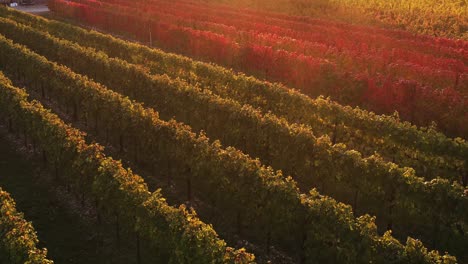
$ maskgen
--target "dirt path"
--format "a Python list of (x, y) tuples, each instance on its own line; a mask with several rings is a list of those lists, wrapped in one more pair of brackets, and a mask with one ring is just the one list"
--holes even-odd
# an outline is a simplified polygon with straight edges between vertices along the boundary
[(35, 3), (31, 5), (19, 5), (15, 7), (11, 7), (17, 10), (26, 12), (39, 15), (42, 15), (47, 13), (50, 12), (50, 11), (47, 5), (47, 1), (43, 0), (38, 0), (40, 1), (35, 1)]

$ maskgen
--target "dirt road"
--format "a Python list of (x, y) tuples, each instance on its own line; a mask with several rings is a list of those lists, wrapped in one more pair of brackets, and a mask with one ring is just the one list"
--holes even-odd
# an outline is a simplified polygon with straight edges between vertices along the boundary
[(50, 11), (48, 7), (47, 6), (47, 1), (41, 0), (37, 1), (35, 1), (35, 4), (31, 5), (19, 5), (15, 7), (11, 7), (13, 8), (22, 11), (34, 14), (42, 14), (46, 13)]

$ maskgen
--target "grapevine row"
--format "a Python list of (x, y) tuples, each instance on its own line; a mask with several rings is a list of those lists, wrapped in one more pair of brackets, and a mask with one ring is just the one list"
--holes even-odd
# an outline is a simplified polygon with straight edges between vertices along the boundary
[[(255, 16), (265, 16), (290, 22), (314, 22), (318, 24), (341, 25), (358, 30), (365, 29), (377, 33), (383, 33), (396, 38), (426, 40), (433, 36), (440, 36), (440, 41), (451, 45), (456, 45), (459, 38), (467, 40), (468, 38), (465, 31), (467, 10), (463, 2), (455, 0), (442, 2), (429, 0), (417, 1), (409, 3), (397, 0), (384, 1), (378, 0), (369, 1), (351, 0), (301, 1), (289, 2), (285, 0), (278, 0), (273, 3), (263, 0), (256, 1), (255, 10), (238, 8), (246, 5), (246, 1), (238, 0), (231, 1), (221, 0), (211, 0), (207, 1), (172, 1), (188, 7), (204, 7), (224, 13)], [(367, 26), (359, 26), (355, 24), (373, 25), (382, 23), (394, 28), (393, 30), (378, 28), (377, 29)], [(339, 21), (343, 21), (348, 24), (336, 22), (329, 22), (331, 16)], [(325, 15), (326, 20), (316, 19)], [(219, 6), (219, 1), (226, 4)], [(271, 12), (264, 12), (266, 7)], [(142, 1), (141, 3), (148, 3), (148, 1)]]
[[(121, 163), (105, 156), (101, 146), (94, 144), (89, 145), (85, 142), (84, 134), (62, 122), (56, 115), (45, 109), (36, 101), (27, 101), (27, 94), (22, 90), (14, 87), (2, 76), (0, 87), (0, 113), (3, 118), (8, 120), (9, 125), (25, 131), (31, 141), (43, 151), (49, 166), (63, 172), (63, 180), (73, 187), (73, 191), (81, 195), (85, 194), (90, 198), (97, 201), (99, 212), (104, 216), (110, 217), (119, 216), (120, 224), (131, 231), (135, 230), (143, 239), (149, 243), (151, 248), (174, 263), (248, 263), (254, 257), (242, 250), (235, 251), (231, 248), (226, 247), (225, 242), (219, 239), (213, 229), (199, 220), (195, 214), (186, 210), (183, 206), (178, 208), (170, 207), (158, 191), (150, 193), (141, 177), (122, 167)], [(23, 53), (23, 57), (15, 57), (22, 63), (27, 63), (27, 55)], [(12, 45), (2, 37), (2, 51), (6, 45)], [(6, 58), (2, 55), (3, 64)]]
[[(199, 1), (195, 2), (179, 1), (170, 1), (153, 0), (149, 1), (139, 1), (139, 6), (145, 10), (153, 10), (155, 5), (175, 10), (184, 11), (193, 10), (193, 17), (223, 17), (229, 21), (235, 20), (238, 23), (246, 23), (253, 22), (261, 28), (265, 25), (269, 26), (273, 26), (278, 29), (288, 29), (292, 31), (304, 32), (308, 32), (316, 30), (333, 33), (330, 38), (336, 37), (335, 34), (340, 35), (352, 36), (356, 33), (364, 38), (354, 40), (357, 42), (369, 43), (375, 47), (380, 47), (388, 45), (395, 47), (401, 47), (419, 52), (423, 52), (431, 54), (437, 54), (443, 56), (458, 58), (462, 55), (467, 56), (461, 50), (467, 47), (466, 41), (442, 38), (437, 38), (421, 35), (416, 35), (403, 31), (388, 30), (377, 27), (361, 26), (345, 23), (334, 22), (330, 20), (316, 19), (301, 17), (286, 16), (276, 13), (268, 13), (258, 12), (246, 9), (226, 8), (214, 5), (205, 5)], [(107, 3), (122, 4), (128, 4), (127, 0), (106, 0)], [(274, 30), (268, 30), (271, 32), (277, 32)]]
[[(235, 226), (248, 229), (248, 236), (260, 240), (267, 239), (268, 243), (276, 244), (297, 254), (307, 263), (318, 261), (346, 263), (350, 262), (388, 261), (385, 256), (392, 256), (393, 260), (412, 263), (415, 259), (430, 263), (435, 263), (442, 260), (455, 261), (451, 256), (440, 256), (435, 252), (428, 252), (417, 240), (409, 239), (405, 247), (391, 237), (389, 233), (382, 237), (378, 236), (373, 219), (368, 216), (354, 218), (350, 207), (339, 203), (314, 191), (307, 195), (298, 193), (295, 182), (270, 169), (261, 166), (259, 162), (252, 160), (240, 152), (232, 148), (222, 149), (218, 142), (210, 143), (204, 135), (196, 136), (181, 124), (159, 120), (156, 113), (128, 100), (81, 76), (70, 72), (67, 68), (54, 64), (22, 47), (2, 38), (2, 65), (7, 65), (12, 73), (21, 68), (32, 84), (48, 83), (44, 92), (45, 96), (53, 96), (65, 102), (74, 102), (72, 109), (78, 119), (84, 118), (97, 131), (101, 130), (113, 142), (125, 142), (125, 149), (140, 158), (153, 161), (146, 164), (178, 164), (171, 168), (173, 178), (178, 184), (187, 183), (197, 195), (207, 203), (223, 209), (223, 218)], [(145, 144), (141, 139), (154, 144)]]
[[(141, 83), (141, 81), (145, 79), (149, 79), (150, 77), (146, 75), (142, 77), (135, 77), (135, 73), (130, 73), (124, 74), (124, 72), (128, 70), (121, 68), (126, 66), (119, 65), (123, 62), (114, 61), (114, 68), (107, 69), (108, 73), (101, 73), (87, 72), (90, 74), (94, 74), (94, 77), (103, 82), (110, 87), (114, 87), (119, 86), (125, 88), (125, 86), (128, 92), (130, 89), (129, 87), (130, 83), (126, 83), (125, 80), (132, 79), (139, 79)], [(179, 111), (178, 117), (185, 112), (193, 112), (202, 111), (202, 109), (197, 109), (199, 107), (194, 107), (195, 109), (191, 111), (191, 110), (186, 109), (181, 105), (176, 105), (182, 103), (179, 95), (168, 95), (166, 99), (161, 98), (157, 102), (153, 95), (144, 93), (136, 96), (139, 98), (144, 98), (145, 102), (150, 104), (166, 108), (165, 115), (168, 116), (173, 116), (175, 112)], [(88, 60), (94, 60), (93, 56), (88, 54), (78, 46), (75, 46), (72, 50), (73, 45), (71, 44), (61, 43), (55, 42), (49, 43), (46, 39), (40, 42), (44, 43), (39, 49), (43, 51), (51, 51), (63, 49), (62, 45), (65, 46), (73, 52), (78, 53), (77, 56), (84, 58), (88, 58)], [(19, 30), (12, 24), (4, 23), (4, 30), (8, 30), (10, 28), (9, 32), (10, 36), (19, 35), (15, 32), (25, 32), (29, 30)], [(25, 41), (32, 40), (35, 38), (41, 38), (41, 34), (39, 34), (30, 29), (29, 34), (26, 34), (24, 38), (22, 38), (23, 43)], [(59, 60), (63, 63), (67, 64), (74, 63), (76, 64), (76, 60), (70, 61), (68, 56), (62, 56)], [(222, 110), (223, 106), (219, 104), (230, 104), (221, 100), (221, 103), (213, 103), (214, 105), (218, 104), (218, 108), (215, 108), (214, 111), (226, 112), (228, 110)], [(86, 67), (87, 63), (81, 63), (79, 66), (74, 65), (82, 70), (86, 70), (90, 67)], [(200, 129), (207, 127), (214, 126), (209, 124), (203, 125), (205, 126), (193, 125), (193, 126)], [(102, 63), (97, 65), (94, 67), (104, 70)], [(236, 107), (239, 112), (240, 106), (230, 106), (233, 112)], [(226, 142), (230, 144), (235, 144), (236, 140), (231, 140)], [(424, 165), (427, 167), (434, 167), (433, 164), (427, 163)], [(198, 104), (206, 105), (207, 103), (200, 99), (198, 100), (202, 102)], [(450, 172), (450, 168), (449, 170), (443, 170), (439, 171), (445, 173)], [(204, 116), (206, 113), (201, 112), (198, 116)], [(455, 170), (455, 177), (451, 177), (452, 179), (456, 179), (457, 172)], [(205, 97), (208, 95), (198, 95), (198, 97)], [(133, 84), (138, 82), (134, 80), (131, 85), (133, 88)], [(178, 84), (166, 84), (169, 86), (173, 86)], [(57, 46), (56, 49), (51, 49), (52, 46)], [(221, 136), (218, 132), (217, 138), (221, 138)], [(98, 62), (88, 62), (92, 64), (96, 64)], [(436, 174), (434, 173), (432, 177), (427, 178), (434, 178)], [(29, 44), (34, 46), (33, 42), (29, 42)], [(214, 98), (213, 101), (219, 100), (218, 98)], [(224, 129), (219, 132), (224, 134)], [(414, 167), (418, 164), (410, 164)], [(110, 76), (114, 76), (114, 78), (107, 78)], [(126, 92), (129, 95), (134, 93)], [(138, 69), (133, 69), (134, 71), (138, 71)], [(182, 117), (184, 120), (188, 117)], [(156, 103), (160, 101), (163, 103)], [(180, 86), (185, 84), (179, 84)], [(182, 90), (179, 87), (178, 90)], [(172, 105), (172, 109), (168, 109), (171, 107)], [(184, 111), (181, 114), (180, 111)], [(115, 66), (116, 62), (118, 64)], [(203, 99), (205, 100), (210, 100), (208, 99)], [(188, 105), (193, 105), (193, 103)], [(62, 53), (66, 54), (67, 52)], [(115, 73), (119, 72), (119, 74)], [(192, 98), (193, 96), (189, 97)], [(222, 137), (224, 138), (227, 136)]]
[[(143, 8), (138, 8), (143, 11), (142, 16), (150, 14), (167, 24), (173, 24), (182, 25), (194, 28), (206, 28), (217, 33), (227, 36), (236, 38), (242, 36), (239, 41), (244, 41), (244, 38), (250, 36), (244, 34), (254, 33), (288, 37), (293, 38), (297, 40), (296, 44), (306, 41), (317, 43), (328, 46), (333, 46), (340, 50), (352, 50), (356, 49), (356, 42), (361, 43), (358, 50), (364, 50), (373, 54), (378, 55), (377, 51), (385, 51), (382, 49), (388, 48), (392, 49), (392, 58), (396, 61), (405, 61), (418, 64), (449, 70), (463, 70), (464, 66), (459, 58), (447, 59), (434, 57), (435, 50), (430, 54), (419, 53), (421, 49), (411, 50), (415, 47), (409, 46), (398, 47), (400, 42), (396, 42), (390, 45), (391, 37), (381, 41), (376, 41), (376, 36), (367, 32), (358, 32), (345, 30), (341, 27), (334, 28), (319, 26), (317, 24), (309, 25), (302, 25), (294, 29), (283, 26), (264, 24), (264, 17), (252, 20), (242, 18), (242, 16), (228, 17), (222, 14), (219, 14), (216, 10), (198, 11), (193, 7), (189, 9), (177, 7), (177, 4), (162, 5), (158, 3), (158, 9), (148, 4), (143, 4)], [(112, 1), (100, 2), (93, 0), (89, 0), (81, 3), (97, 7), (111, 7), (122, 13), (136, 10), (130, 2), (126, 1)], [(92, 13), (84, 13), (81, 15), (93, 17)], [(443, 48), (443, 44), (438, 44), (437, 49)], [(346, 38), (341, 37), (346, 34)], [(412, 54), (416, 56), (407, 56)]]
[[(255, 133), (259, 134), (268, 122), (282, 123), (273, 116), (262, 121), (260, 114), (247, 107), (242, 110), (242, 106), (232, 101), (222, 99), (200, 91), (193, 87), (184, 88), (187, 84), (175, 82), (164, 78), (159, 78), (159, 81), (152, 81), (150, 76), (146, 75), (140, 69), (121, 61), (111, 59), (109, 63), (104, 63), (107, 55), (98, 55), (75, 44), (65, 42), (45, 36), (29, 28), (19, 28), (3, 19), (3, 32), (14, 39), (30, 46), (52, 58), (67, 65), (71, 65), (75, 69), (86, 74), (92, 74), (95, 79), (110, 87), (112, 87), (125, 94), (143, 101), (149, 105), (157, 107), (167, 117), (177, 116), (182, 121), (187, 122), (198, 130), (206, 129), (208, 134), (221, 139), (225, 143), (249, 150), (252, 155), (259, 156), (265, 161), (271, 160), (261, 154), (266, 150), (258, 145), (269, 144), (272, 149), (284, 149), (281, 142), (276, 142), (272, 139), (265, 142), (259, 136), (251, 137), (251, 133), (243, 134), (241, 133), (252, 131), (248, 124), (257, 124), (252, 127), (259, 127), (260, 131)], [(282, 136), (284, 141), (296, 141), (290, 135), (297, 136), (301, 134), (297, 129), (291, 128), (289, 124), (278, 124), (285, 133), (277, 132), (275, 134)], [(232, 124), (242, 124), (234, 127), (241, 127), (240, 132), (229, 132), (235, 130)], [(213, 116), (215, 119), (205, 120), (198, 120), (204, 116)], [(61, 54), (67, 54), (61, 56), (54, 53), (58, 50), (64, 50)], [(74, 57), (86, 59), (81, 62), (75, 59), (69, 60)], [(285, 159), (289, 154), (280, 156), (276, 155), (280, 159)], [(298, 171), (285, 170), (289, 173), (298, 174)], [(41, 46), (36, 45), (37, 39), (41, 39)], [(232, 118), (231, 122), (223, 122), (227, 118)], [(24, 32), (23, 38), (19, 36), (18, 32)], [(187, 113), (197, 113), (193, 116), (186, 115)], [(269, 135), (272, 134), (264, 130), (263, 134)], [(205, 109), (205, 105), (211, 105), (210, 109)], [(243, 137), (245, 142), (239, 143)], [(303, 172), (305, 176), (311, 172)], [(226, 114), (235, 117), (225, 117)], [(75, 54), (75, 56), (68, 56), (68, 54)], [(256, 146), (256, 148), (249, 148), (249, 146)], [(299, 172), (304, 170), (298, 167)], [(224, 124), (224, 129), (219, 128)], [(100, 69), (97, 73), (94, 69)], [(88, 65), (95, 65), (89, 68)], [(93, 71), (88, 70), (93, 67)], [(312, 136), (311, 140), (316, 140)]]
[[(37, 245), (39, 241), (35, 231), (31, 223), (26, 221), (23, 214), (17, 211), (15, 201), (7, 192), (0, 188), (0, 261), (4, 263), (21, 264), (25, 263), (34, 264), (50, 264), (54, 262), (46, 258), (47, 253), (47, 249), (39, 249)], [(0, 86), (8, 82), (0, 72)]]
[(354, 10), (354, 16), (367, 16), (370, 21), (377, 21), (396, 28), (402, 28), (409, 31), (420, 34), (440, 36), (463, 39), (468, 40), (468, 35), (466, 31), (468, 11), (467, 12), (466, 3), (458, 1), (446, 1), (442, 2), (436, 1), (415, 1), (410, 4), (399, 1), (379, 1), (381, 0), (365, 1), (333, 0), (329, 4), (331, 9), (338, 8), (344, 11)]
[[(437, 176), (441, 176), (451, 179), (463, 181), (463, 173), (464, 165), (463, 161), (458, 161), (449, 157), (425, 155), (417, 150), (404, 148), (400, 148), (396, 150), (392, 143), (388, 144), (384, 144), (379, 138), (374, 138), (370, 136), (357, 134), (355, 130), (347, 128), (338, 124), (327, 123), (311, 115), (310, 118), (315, 118), (313, 122), (308, 122), (313, 128), (318, 135), (329, 134), (333, 142), (343, 142), (351, 147), (369, 155), (374, 153), (375, 150), (401, 165), (408, 166), (415, 168), (418, 173), (424, 175), (427, 179), (431, 179)], [(215, 87), (204, 80), (191, 80), (187, 73), (191, 70), (179, 70), (165, 69), (159, 65), (174, 65), (174, 63), (158, 63), (158, 61), (163, 59), (168, 60), (156, 53), (147, 49), (130, 49), (113, 42), (114, 45), (108, 45), (106, 41), (100, 44), (95, 44), (96, 42), (90, 33), (83, 35), (83, 32), (73, 32), (73, 34), (69, 34), (70, 29), (53, 27), (42, 28), (42, 29), (64, 38), (70, 39), (95, 48), (104, 49), (107, 54), (117, 56), (148, 67), (154, 72), (166, 73), (170, 74), (172, 78), (182, 77), (192, 83), (200, 81), (202, 88), (206, 86), (216, 93), (224, 97), (225, 91), (220, 91), (223, 87), (218, 85)], [(39, 21), (29, 22), (16, 16), (12, 18), (27, 24), (33, 24), (36, 28), (41, 29)], [(119, 84), (126, 81), (117, 79), (124, 77), (120, 75), (113, 80), (113, 84)], [(242, 98), (241, 103), (253, 103), (244, 99)], [(289, 116), (285, 117), (294, 122), (295, 120)], [(118, 52), (118, 47), (126, 52)], [(106, 76), (105, 81), (111, 81)], [(106, 84), (112, 87), (112, 82)], [(10, 29), (14, 32), (18, 31), (15, 29)], [(115, 73), (112, 69), (110, 74)], [(145, 61), (148, 59), (154, 59), (150, 61)], [(237, 97), (228, 95), (226, 97)], [(276, 114), (280, 111), (273, 111)], [(83, 66), (84, 69), (90, 69)], [(368, 144), (371, 142), (375, 145)], [(184, 110), (182, 106), (180, 110)]]
[[(237, 75), (226, 69), (213, 65), (195, 61), (188, 58), (168, 53), (123, 41), (94, 31), (89, 31), (53, 20), (49, 20), (8, 9), (0, 9), (2, 15), (44, 31), (50, 32), (54, 35), (103, 51), (110, 56), (120, 58), (131, 62), (149, 67), (152, 73), (167, 74), (173, 78), (180, 77), (190, 83), (200, 83), (201, 87), (209, 89), (222, 97), (232, 98), (242, 103), (246, 103), (285, 118), (289, 121), (295, 123), (304, 123), (312, 126), (315, 132), (322, 134), (327, 134), (337, 142), (344, 142), (349, 145), (353, 141), (377, 144), (376, 141), (384, 142), (391, 141), (393, 146), (387, 145), (379, 147), (371, 145), (370, 150), (377, 149), (382, 152), (388, 148), (393, 153), (403, 149), (409, 145), (411, 153), (417, 151), (442, 157), (455, 157), (462, 160), (468, 155), (468, 145), (463, 139), (452, 140), (433, 130), (419, 129), (393, 117), (376, 115), (362, 110), (343, 107), (333, 102), (319, 98), (314, 100), (279, 85), (259, 81), (253, 78), (242, 75)], [(351, 134), (358, 129), (358, 134)]]
[[(436, 90), (412, 80), (399, 79), (391, 80), (388, 75), (384, 76), (379, 75), (371, 76), (366, 72), (362, 74), (349, 74), (345, 71), (336, 68), (335, 64), (322, 59), (282, 50), (275, 50), (270, 47), (254, 44), (239, 44), (221, 35), (210, 32), (165, 23), (147, 16), (151, 14), (130, 12), (122, 13), (116, 8), (90, 6), (85, 3), (77, 3), (58, 0), (51, 3), (51, 8), (65, 16), (77, 18), (93, 25), (97, 25), (106, 29), (126, 32), (146, 41), (152, 39), (166, 49), (248, 72), (269, 80), (278, 81), (297, 87), (303, 92), (311, 96), (316, 96), (322, 94), (329, 95), (340, 102), (353, 105), (358, 105), (382, 113), (393, 113), (395, 109), (399, 111), (402, 118), (420, 125), (429, 125), (433, 120), (437, 122), (442, 130), (453, 135), (464, 135), (466, 131), (467, 116), (464, 110), (468, 103), (463, 94), (452, 87)], [(455, 83), (460, 83), (462, 91), (466, 90), (464, 81), (458, 77), (454, 77)]]
[[(30, 29), (24, 28), (20, 30), (15, 25), (4, 20), (4, 30), (7, 30), (9, 35), (14, 38), (23, 43), (27, 43), (31, 46), (34, 47), (38, 45), (36, 39), (39, 38), (43, 40), (39, 43), (45, 43), (40, 46), (36, 47), (36, 49), (47, 53), (49, 57), (51, 56), (66, 64), (71, 65), (82, 72), (89, 68), (84, 65), (94, 65), (102, 71), (101, 73), (89, 72), (89, 74), (93, 74), (95, 78), (102, 81), (105, 84), (112, 87), (116, 86), (126, 90), (124, 93), (140, 98), (148, 104), (158, 106), (163, 109), (165, 116), (173, 116), (173, 113), (178, 113), (177, 116), (181, 116), (184, 121), (189, 117), (183, 117), (186, 116), (183, 112), (199, 112), (198, 116), (203, 116), (208, 115), (216, 117), (216, 114), (205, 113), (201, 110), (196, 108), (192, 110), (187, 109), (183, 109), (181, 101), (187, 96), (172, 94), (162, 97), (158, 100), (151, 94), (151, 90), (149, 89), (139, 93), (129, 92), (133, 88), (130, 88), (130, 83), (132, 87), (139, 82), (148, 81), (146, 82), (151, 83), (150, 77), (146, 75), (137, 68), (131, 66), (117, 60), (111, 60), (113, 63), (106, 63), (105, 61), (106, 55), (98, 56), (97, 57), (98, 62), (96, 62), (96, 55), (94, 55), (88, 50), (83, 49), (75, 44), (67, 43), (61, 43), (57, 40), (51, 39)], [(199, 98), (197, 104), (197, 101), (190, 103), (187, 105), (210, 104), (214, 105), (212, 110), (215, 112), (237, 111), (241, 112), (241, 106), (231, 102), (214, 97), (211, 98), (211, 104), (209, 100), (210, 95), (195, 92), (195, 95), (192, 94), (187, 100)], [(62, 49), (68, 50), (61, 54), (73, 53), (82, 58), (87, 58), (87, 62), (77, 65), (76, 60), (71, 61), (66, 59), (70, 56), (61, 56), (55, 55), (54, 51)], [(161, 79), (159, 85), (159, 86), (168, 87), (172, 87), (179, 91), (184, 89), (179, 87), (187, 84), (182, 83), (170, 83), (170, 80)], [(194, 127), (202, 129), (211, 126), (215, 128), (218, 123), (212, 124), (208, 123), (204, 125), (195, 124), (195, 121), (190, 122)], [(226, 140), (228, 143), (233, 142), (234, 145), (239, 136), (233, 135), (234, 140)], [(17, 32), (23, 32), (25, 35), (21, 38), (19, 37)], [(103, 65), (110, 65), (106, 70)], [(221, 135), (217, 134), (216, 138), (221, 138)], [(219, 118), (220, 120), (224, 120), (225, 116)], [(159, 92), (154, 94), (160, 95), (163, 92)], [(134, 80), (127, 83), (126, 80)], [(233, 128), (227, 127), (227, 131)], [(133, 73), (128, 71), (129, 67)], [(220, 132), (224, 133), (223, 128)], [(113, 78), (108, 78), (109, 76), (113, 76)], [(227, 106), (229, 110), (225, 110)], [(259, 142), (251, 142), (255, 144)], [(157, 90), (158, 85), (155, 85)], [(139, 74), (134, 72), (139, 72)]]
[[(458, 160), (445, 153), (441, 156), (423, 152), (416, 149), (403, 146), (395, 146), (395, 142), (388, 141), (362, 131), (356, 131), (356, 127), (348, 127), (338, 119), (327, 121), (309, 111), (307, 120), (302, 119), (292, 105), (280, 110), (278, 106), (259, 105), (258, 102), (267, 103), (270, 95), (265, 96), (265, 101), (254, 98), (250, 100), (249, 92), (256, 92), (248, 86), (260, 87), (266, 85), (241, 76), (234, 76), (225, 70), (201, 63), (190, 62), (179, 57), (147, 49), (141, 46), (133, 46), (104, 35), (84, 31), (74, 27), (55, 22), (35, 19), (30, 22), (31, 17), (22, 17), (18, 14), (9, 17), (24, 23), (28, 24), (40, 30), (51, 32), (55, 35), (78, 42), (82, 45), (104, 50), (106, 54), (148, 67), (154, 73), (168, 74), (173, 78), (182, 78), (191, 83), (200, 83), (202, 88), (206, 88), (223, 97), (232, 98), (243, 103), (251, 104), (255, 107), (259, 107), (285, 118), (291, 122), (304, 122), (312, 127), (318, 136), (328, 134), (332, 139), (333, 143), (340, 142), (367, 155), (371, 155), (377, 150), (379, 154), (403, 166), (409, 166), (415, 168), (418, 174), (423, 174), (428, 180), (441, 175), (450, 179), (457, 179), (462, 182), (467, 181), (463, 178), (465, 174), (463, 159)], [(226, 82), (233, 83), (232, 88), (222, 86)], [(223, 75), (230, 77), (218, 80)], [(281, 107), (284, 107), (284, 102), (281, 102)], [(191, 72), (197, 73), (195, 77)], [(211, 83), (210, 76), (214, 79)]]
[[(345, 57), (351, 56), (355, 59), (372, 62), (372, 68), (378, 67), (382, 68), (384, 64), (393, 63), (393, 66), (399, 66), (411, 71), (419, 72), (423, 70), (436, 76), (425, 75), (424, 77), (429, 78), (434, 81), (444, 76), (450, 82), (454, 81), (457, 72), (466, 72), (466, 68), (461, 59), (440, 58), (433, 55), (409, 50), (413, 47), (400, 48), (390, 45), (388, 40), (379, 46), (376, 45), (375, 36), (366, 32), (345, 31), (340, 28), (321, 27), (316, 24), (300, 27), (296, 31), (289, 28), (268, 25), (260, 19), (253, 21), (239, 16), (231, 17), (219, 12), (215, 9), (201, 9), (197, 7), (183, 8), (176, 3), (165, 5), (158, 3), (157, 8), (147, 3), (139, 6), (139, 10), (144, 9), (145, 13), (166, 23), (175, 24), (198, 29), (208, 30), (225, 36), (240, 43), (251, 42), (297, 52), (320, 57), (335, 58), (341, 63), (349, 61)], [(117, 8), (119, 12), (135, 11), (132, 3), (124, 0), (120, 1), (103, 1), (87, 0), (87, 4), (106, 7), (109, 2), (116, 5), (108, 5), (112, 8)], [(362, 66), (354, 64), (355, 67)]]
[[(433, 228), (439, 228), (440, 223), (435, 222), (430, 229), (422, 227), (420, 218), (427, 214), (439, 219), (445, 218), (451, 228), (443, 231), (462, 240), (466, 238), (466, 233), (458, 234), (457, 225), (464, 227), (468, 221), (463, 214), (458, 216), (447, 204), (455, 204), (463, 209), (468, 201), (464, 196), (462, 187), (457, 185), (450, 186), (448, 181), (436, 180), (428, 184), (414, 175), (414, 171), (386, 163), (377, 157), (363, 159), (360, 154), (346, 149), (339, 145), (333, 146), (324, 138), (317, 139), (308, 128), (292, 126), (271, 115), (264, 116), (248, 107), (243, 107), (231, 101), (211, 96), (185, 84), (162, 77), (150, 77), (136, 67), (114, 59), (107, 60), (105, 54), (96, 54), (77, 45), (51, 38), (26, 27), (15, 26), (2, 20), (2, 32), (11, 38), (29, 46), (53, 59), (85, 74), (93, 75), (94, 79), (119, 92), (136, 99), (141, 100), (146, 104), (160, 110), (160, 114), (168, 119), (173, 116), (198, 130), (205, 129), (210, 137), (221, 139), (223, 143), (237, 147), (260, 159), (267, 164), (280, 169), (297, 180), (302, 190), (307, 190), (312, 186), (318, 187), (320, 191), (339, 200), (353, 205), (355, 213), (358, 207), (363, 211), (377, 215), (381, 223), (392, 229), (400, 236), (405, 237), (409, 229), (425, 241), (433, 237)], [(435, 196), (442, 196), (440, 205), (436, 206), (432, 201)], [(393, 186), (376, 194), (375, 190), (382, 186)], [(437, 246), (445, 248), (448, 243), (442, 238)], [(392, 210), (400, 213), (396, 218)], [(18, 32), (25, 33), (22, 38)]]

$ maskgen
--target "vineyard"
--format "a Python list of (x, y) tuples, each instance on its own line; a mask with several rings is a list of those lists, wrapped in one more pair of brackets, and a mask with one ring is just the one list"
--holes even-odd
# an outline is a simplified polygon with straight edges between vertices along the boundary
[(308, 16), (322, 16), (326, 18), (333, 17), (345, 22), (358, 23), (363, 23), (372, 25), (377, 24), (387, 28), (402, 29), (415, 33), (445, 37), (468, 39), (468, 9), (466, 5), (466, 1), (452, 0), (439, 1), (425, 0), (404, 1), (400, 0), (320, 0), (313, 1), (305, 0), (278, 0), (274, 1), (262, 0), (206, 0), (209, 2), (217, 2), (235, 4), (260, 10), (267, 10), (295, 15)]
[(468, 133), (468, 117), (466, 112), (468, 87), (466, 41), (443, 39), (434, 40), (426, 37), (417, 37), (399, 32), (333, 23), (326, 21), (305, 21), (264, 16), (260, 14), (246, 14), (231, 10), (215, 9), (183, 2), (176, 3), (154, 0), (132, 8), (132, 3), (118, 0), (101, 2), (94, 0), (74, 2), (62, 0), (50, 1), (49, 7), (62, 16), (75, 18), (86, 23), (112, 32), (128, 34), (157, 47), (205, 61), (212, 62), (271, 81), (280, 82), (298, 89), (303, 93), (313, 97), (320, 95), (328, 96), (340, 103), (364, 108), (380, 114), (393, 114), (396, 109), (402, 119), (417, 125), (429, 126), (435, 121), (441, 130), (452, 136), (462, 136)]
[[(266, 263), (468, 263), (468, 65), (468, 44), (462, 31), (466, 29), (466, 10), (456, 5), (439, 6), (429, 10), (424, 1), (415, 2), (408, 12), (432, 12), (441, 17), (457, 16), (456, 25), (445, 31), (433, 30), (439, 25), (426, 23), (427, 32), (404, 27), (406, 31), (329, 19), (294, 16), (297, 5), (307, 6), (307, 1), (294, 1), (285, 9), (289, 14), (241, 8), (215, 1), (48, 0), (49, 13), (44, 18), (0, 6), (0, 138), (10, 141), (23, 163), (32, 164), (30, 183), (19, 192), (11, 179), (0, 181), (0, 263)], [(48, 204), (58, 204), (53, 214), (58, 224), (74, 217), (62, 233), (74, 228), (76, 243), (60, 248), (54, 240), (61, 239), (40, 213), (33, 213), (24, 201), (33, 192), (45, 193), (40, 210), (48, 210)], [(360, 1), (339, 0), (308, 9), (342, 11), (351, 5), (350, 14), (372, 13), (379, 8), (389, 11), (382, 18), (402, 9), (402, 5)], [(409, 18), (401, 23), (419, 27)], [(12, 155), (5, 149), (4, 157)]]

